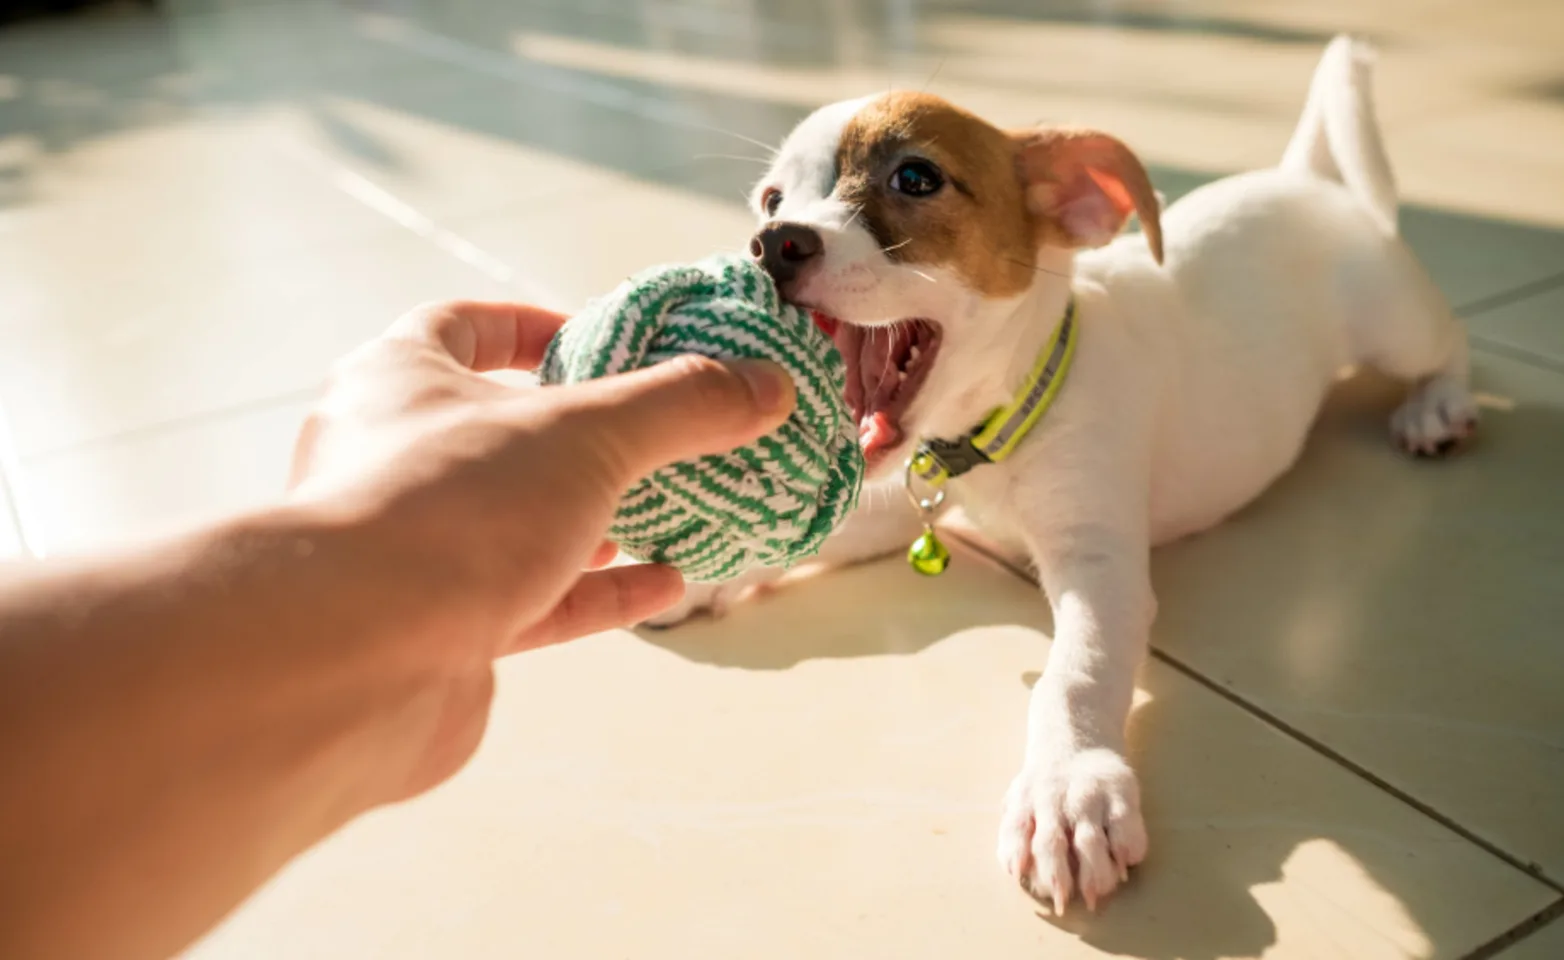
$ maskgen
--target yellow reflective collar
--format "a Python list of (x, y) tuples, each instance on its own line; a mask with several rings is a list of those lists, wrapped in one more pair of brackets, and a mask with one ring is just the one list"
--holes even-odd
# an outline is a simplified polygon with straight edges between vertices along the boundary
[(909, 463), (908, 473), (934, 488), (983, 464), (1000, 462), (1012, 453), (1054, 401), (1067, 375), (1078, 339), (1075, 301), (1072, 295), (1061, 322), (1041, 351), (1023, 386), (1011, 403), (995, 410), (977, 427), (952, 440), (925, 440), (920, 443)]

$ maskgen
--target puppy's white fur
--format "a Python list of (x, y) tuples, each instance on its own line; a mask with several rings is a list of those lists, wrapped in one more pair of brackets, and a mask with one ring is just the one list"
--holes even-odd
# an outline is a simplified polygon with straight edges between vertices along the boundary
[[(1328, 390), (1344, 366), (1364, 363), (1415, 383), (1410, 397), (1392, 418), (1392, 434), (1407, 449), (1426, 453), (1465, 436), (1475, 424), (1464, 329), (1395, 231), (1394, 185), (1373, 120), (1367, 49), (1343, 36), (1327, 47), (1298, 129), (1278, 168), (1226, 178), (1191, 193), (1162, 214), (1166, 262), (1155, 264), (1141, 236), (1126, 236), (1083, 254), (1047, 246), (1039, 252), (1037, 279), (1018, 297), (994, 300), (966, 288), (954, 273), (892, 262), (831, 191), (838, 138), (864, 100), (826, 107), (804, 122), (784, 145), (768, 182), (786, 185), (777, 217), (814, 226), (826, 237), (823, 263), (793, 292), (796, 299), (853, 322), (871, 324), (906, 317), (937, 317), (946, 332), (941, 355), (906, 418), (922, 436), (956, 436), (1010, 397), (1074, 295), (1081, 320), (1074, 367), (1053, 408), (1011, 458), (953, 481), (956, 496), (993, 535), (1029, 551), (1054, 610), (1055, 636), (1045, 672), (1031, 694), (1026, 755), (1005, 799), (997, 853), (1005, 868), (1061, 912), (1077, 890), (1090, 907), (1124, 880), (1148, 849), (1137, 779), (1125, 757), (1124, 726), (1156, 606), (1148, 573), (1149, 547), (1211, 526), (1254, 498), (1293, 463)], [(918, 526), (901, 497), (867, 492), (862, 510), (833, 538), (821, 559), (845, 563), (904, 547)], [(768, 574), (722, 587), (691, 585), (685, 604), (660, 619), (666, 623), (717, 605)]]

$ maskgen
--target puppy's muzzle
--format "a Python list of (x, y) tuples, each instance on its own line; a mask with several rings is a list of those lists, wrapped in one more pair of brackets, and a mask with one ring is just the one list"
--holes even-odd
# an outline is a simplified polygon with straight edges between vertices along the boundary
[(776, 222), (767, 225), (758, 232), (750, 243), (750, 253), (771, 276), (780, 289), (797, 278), (807, 265), (819, 259), (823, 249), (823, 241), (818, 232), (809, 227), (794, 223)]

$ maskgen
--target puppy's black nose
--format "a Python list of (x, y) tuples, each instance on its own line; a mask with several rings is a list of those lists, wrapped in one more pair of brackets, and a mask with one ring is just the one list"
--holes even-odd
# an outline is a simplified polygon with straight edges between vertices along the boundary
[(822, 237), (813, 229), (796, 223), (778, 222), (769, 224), (759, 231), (751, 241), (750, 252), (779, 286), (795, 279), (806, 264), (820, 255), (823, 249)]

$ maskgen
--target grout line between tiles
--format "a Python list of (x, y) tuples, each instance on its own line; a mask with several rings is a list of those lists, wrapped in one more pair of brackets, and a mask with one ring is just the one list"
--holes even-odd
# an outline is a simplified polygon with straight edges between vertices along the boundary
[(308, 387), (221, 407), (170, 418), (27, 455), (18, 462), (18, 469), (23, 461), (29, 464), (46, 462), (73, 455), (82, 451), (131, 442), (168, 432), (173, 432), (234, 416), (239, 416), (266, 411), (273, 408), (314, 399), (320, 395), (322, 385), (316, 384)]
[[(1558, 273), (1480, 298), (1455, 309), (1456, 315), (1468, 321), (1490, 310), (1509, 305), (1564, 286), (1564, 273)], [(1552, 372), (1564, 374), (1564, 360), (1517, 345), (1489, 337), (1473, 330), (1468, 322), (1468, 339), (1472, 346), (1489, 353)]]
[(1466, 319), (1497, 307), (1504, 306), (1559, 287), (1564, 286), (1564, 271), (1526, 283), (1519, 286), (1474, 300), (1455, 309), (1456, 315)]
[(1564, 361), (1523, 347), (1468, 332), (1468, 339), (1472, 346), (1484, 352), (1504, 357), (1524, 364), (1553, 372), (1564, 374)]
[(23, 479), (4, 404), (0, 404), (0, 495), (5, 501), (5, 516), (10, 522), (22, 552), (29, 559), (38, 559), (40, 552), (33, 538), (29, 536), (28, 527), (24, 520), (22, 505), (24, 494), (22, 487)]
[(1517, 857), (1432, 806), (1392, 783), (1330, 745), (1244, 698), (1229, 688), (1211, 679), (1167, 652), (1151, 645), (1151, 656), (1287, 736), (1316, 752), (1489, 853), (1557, 892), (1564, 893), (1564, 887), (1547, 876), (1538, 864)]
[[(1380, 776), (1323, 741), (1275, 715), (1152, 644), (1147, 648), (1150, 656), (1227, 701), (1276, 731), (1330, 760), (1466, 840), (1556, 892), (1564, 893), (1564, 885), (1547, 876), (1539, 865), (1512, 854)], [(1012, 574), (1035, 586), (1037, 582), (1029, 572), (975, 538), (960, 531), (948, 531), (952, 537)]]
[(1564, 913), (1564, 899), (1561, 899), (1461, 957), (1460, 960), (1489, 960), (1510, 947), (1528, 938), (1557, 921)]
[(684, 105), (644, 96), (611, 82), (547, 67), (479, 47), (421, 26), (407, 19), (380, 14), (367, 14), (358, 17), (358, 31), (362, 36), (396, 47), (408, 53), (508, 82), (536, 86), (548, 91), (573, 96), (585, 102), (638, 115), (650, 120), (688, 128), (705, 127), (696, 111)]
[(332, 169), (331, 181), (339, 190), (368, 208), (424, 239), (449, 256), (476, 269), (492, 279), (515, 289), (519, 295), (541, 306), (557, 308), (568, 302), (561, 294), (530, 277), (525, 276), (498, 257), (439, 224), (390, 192), (362, 175), (336, 164), (328, 164)]

